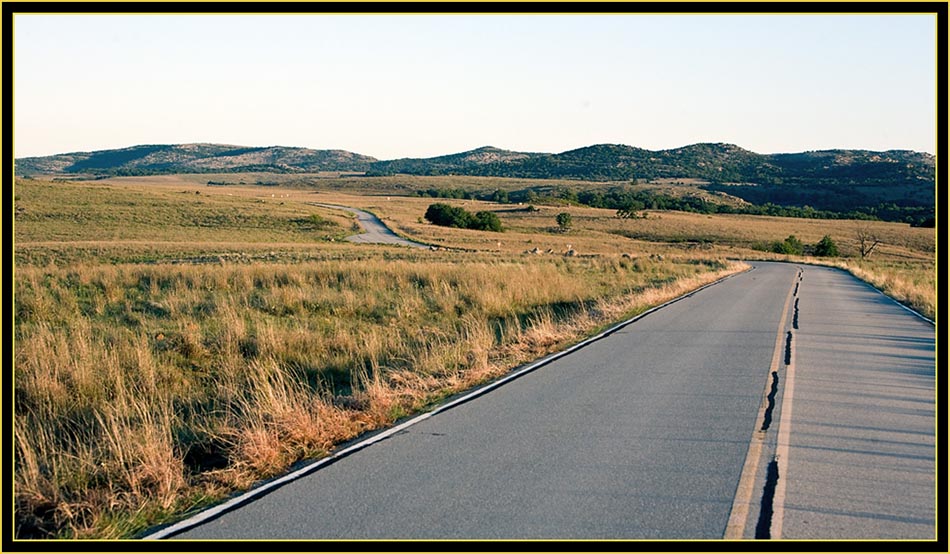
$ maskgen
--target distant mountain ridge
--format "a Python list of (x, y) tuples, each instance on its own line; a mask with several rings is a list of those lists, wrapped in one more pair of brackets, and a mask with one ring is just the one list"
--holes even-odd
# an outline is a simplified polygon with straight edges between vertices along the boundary
[(119, 149), (88, 152), (78, 152), (42, 157), (16, 159), (16, 172), (26, 174), (47, 174), (88, 173), (104, 175), (139, 175), (143, 174), (266, 171), (291, 173), (334, 171), (367, 172), (375, 158), (341, 150), (315, 150), (304, 148), (279, 146), (259, 147), (199, 143), (174, 145), (142, 145)]
[(489, 146), (437, 157), (385, 160), (341, 150), (318, 150), (285, 146), (252, 147), (232, 145), (199, 143), (172, 145), (142, 145), (119, 149), (15, 159), (17, 175), (47, 174), (58, 175), (109, 176), (190, 173), (280, 172), (285, 173), (346, 172), (373, 176), (406, 174), (417, 175), (456, 175), (614, 182), (696, 179), (707, 182), (702, 188), (726, 193), (754, 204), (806, 207), (843, 213), (858, 210), (871, 215), (892, 213), (934, 214), (936, 199), (936, 176), (935, 157), (928, 153), (900, 150), (876, 151), (843, 149), (776, 154), (759, 154), (728, 143), (700, 143), (672, 149), (654, 151), (620, 144), (599, 144), (558, 153), (517, 152)]
[(555, 178), (599, 181), (668, 178), (697, 178), (717, 182), (741, 182), (763, 184), (779, 184), (818, 180), (845, 182), (852, 184), (911, 184), (932, 183), (935, 175), (935, 158), (932, 154), (901, 150), (878, 152), (863, 150), (833, 150), (783, 154), (757, 154), (732, 144), (714, 143), (700, 143), (673, 149), (654, 151), (618, 144), (600, 144), (567, 151), (559, 154), (514, 152), (488, 147), (437, 158), (379, 161), (371, 164), (370, 174), (396, 174), (400, 173), (438, 175), (452, 174), (531, 178)]
[(406, 158), (386, 161), (342, 150), (320, 150), (281, 146), (259, 147), (199, 143), (175, 145), (143, 145), (120, 149), (16, 159), (16, 171), (21, 174), (87, 173), (105, 175), (170, 173), (269, 171), (292, 173), (327, 171), (362, 172), (372, 175), (412, 174), (417, 175), (472, 175), (527, 178), (551, 178), (598, 181), (667, 178), (697, 178), (717, 182), (741, 182), (763, 184), (785, 184), (819, 181), (831, 184), (874, 185), (887, 183), (895, 185), (931, 183), (935, 176), (935, 158), (932, 154), (903, 150), (876, 151), (858, 150), (832, 150), (782, 154), (757, 154), (732, 144), (700, 143), (673, 149), (653, 151), (620, 144), (598, 144), (556, 154), (511, 151), (488, 146), (465, 152), (429, 158)]
[(707, 182), (706, 189), (723, 191), (756, 204), (770, 203), (838, 210), (877, 206), (887, 203), (899, 206), (933, 207), (935, 203), (935, 158), (932, 154), (903, 150), (876, 151), (843, 149), (781, 154), (758, 154), (732, 144), (700, 143), (672, 149), (653, 151), (620, 144), (597, 144), (556, 154), (512, 151), (487, 146), (464, 152), (429, 158), (406, 158), (386, 161), (342, 150), (319, 150), (281, 146), (259, 147), (199, 143), (174, 145), (143, 145), (120, 149), (15, 159), (17, 174), (137, 175), (179, 173), (276, 172), (284, 173), (349, 172), (373, 176), (402, 174), (423, 175), (459, 175), (597, 181), (619, 181), (665, 179), (700, 179)]

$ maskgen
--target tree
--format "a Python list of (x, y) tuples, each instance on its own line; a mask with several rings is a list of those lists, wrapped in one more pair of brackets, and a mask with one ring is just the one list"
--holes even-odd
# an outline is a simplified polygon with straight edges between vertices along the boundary
[(568, 231), (572, 226), (572, 214), (565, 212), (561, 212), (556, 215), (556, 221), (561, 231)]
[(619, 219), (629, 219), (638, 217), (637, 212), (643, 209), (645, 205), (641, 202), (636, 200), (628, 200), (618, 208), (616, 214)]
[(578, 203), (578, 195), (576, 191), (572, 189), (566, 188), (562, 188), (558, 187), (557, 192), (557, 197), (571, 203)]
[(836, 245), (829, 235), (825, 235), (815, 246), (814, 251), (814, 256), (825, 257), (836, 257), (840, 254)]
[(497, 188), (494, 192), (491, 197), (492, 201), (499, 203), (509, 203), (509, 196), (508, 192)]
[(472, 214), (459, 207), (455, 207), (442, 203), (436, 203), (429, 206), (424, 216), (425, 219), (437, 225), (450, 227), (469, 228), (472, 221)]
[(791, 255), (802, 255), (804, 252), (804, 246), (802, 242), (793, 235), (791, 235), (782, 242), (773, 242), (772, 251), (776, 253)]
[(861, 257), (864, 258), (868, 257), (880, 242), (876, 235), (867, 228), (862, 228), (857, 233), (857, 238), (860, 244), (860, 249)]
[(455, 207), (442, 203), (437, 203), (429, 206), (424, 216), (429, 221), (436, 225), (461, 228), (502, 232), (503, 228), (500, 220), (494, 212), (482, 211), (473, 214), (460, 207)]
[(495, 213), (487, 211), (481, 211), (476, 213), (468, 228), (473, 229), (498, 232), (502, 232), (503, 228), (500, 220)]

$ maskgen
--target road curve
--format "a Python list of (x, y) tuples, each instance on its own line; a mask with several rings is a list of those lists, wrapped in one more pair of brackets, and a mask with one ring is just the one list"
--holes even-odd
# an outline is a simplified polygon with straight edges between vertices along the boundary
[(398, 236), (390, 229), (378, 218), (374, 215), (368, 212), (354, 208), (342, 206), (316, 203), (312, 203), (312, 205), (328, 208), (348, 211), (355, 214), (359, 223), (364, 228), (364, 233), (347, 237), (348, 241), (359, 243), (395, 244), (419, 248), (431, 248), (427, 245), (412, 241)]
[[(173, 536), (177, 539), (496, 539), (607, 539), (720, 539), (727, 529), (752, 437), (761, 426), (761, 409), (781, 339), (794, 323), (789, 301), (794, 290), (803, 303), (810, 283), (835, 273), (828, 286), (865, 287), (851, 277), (830, 268), (805, 268), (803, 282), (797, 265), (756, 262), (753, 270), (688, 296), (617, 331), (490, 392), (420, 422), (254, 500)], [(801, 527), (794, 511), (805, 505), (815, 513), (842, 510), (841, 506), (811, 506), (810, 501), (823, 502), (806, 484), (834, 478), (838, 450), (812, 448), (807, 439), (784, 451), (793, 478), (781, 497), (768, 499), (782, 516), (786, 534)], [(924, 377), (907, 386), (927, 388), (927, 366), (933, 355), (932, 328), (917, 328), (920, 340), (893, 341), (884, 356), (889, 363), (874, 365), (884, 387), (893, 372)], [(905, 478), (898, 453), (882, 458), (892, 462), (876, 479), (893, 484), (881, 490), (902, 505), (917, 505), (933, 486), (932, 458), (913, 447), (915, 486), (910, 497), (903, 497), (899, 484)], [(888, 339), (920, 321), (866, 287), (877, 316), (875, 333), (849, 337), (852, 341)], [(850, 313), (866, 314), (864, 295), (842, 295), (833, 306), (834, 314), (821, 315), (823, 299), (818, 294), (808, 311), (800, 305), (800, 333), (825, 317), (848, 319)], [(801, 383), (785, 429), (808, 432), (805, 423), (827, 425), (826, 432), (834, 432), (836, 412), (799, 410), (811, 395)], [(863, 410), (877, 411), (875, 391), (830, 387), (857, 419)], [(933, 443), (930, 428), (915, 419), (904, 435), (883, 444), (888, 448)], [(848, 463), (876, 464), (875, 445), (849, 449)], [(927, 417), (926, 393), (908, 400), (902, 391), (896, 400), (915, 403), (905, 415)], [(860, 536), (892, 537), (897, 533), (886, 518), (876, 518), (876, 527)], [(873, 513), (881, 500), (866, 486), (857, 511)], [(824, 538), (848, 538), (859, 534), (845, 527), (818, 532)], [(915, 523), (927, 523), (932, 515), (925, 506), (913, 514)], [(770, 445), (757, 463), (762, 469), (775, 457)], [(819, 458), (820, 474), (805, 463), (804, 453)], [(805, 374), (806, 353), (796, 352), (797, 372)], [(754, 531), (760, 513), (751, 510), (745, 528)], [(783, 408), (781, 386), (774, 404), (778, 414)], [(888, 421), (896, 428), (907, 423), (899, 417)], [(838, 465), (838, 472), (851, 473), (854, 468)], [(764, 495), (756, 482), (756, 503)], [(806, 348), (804, 335), (794, 347)]]

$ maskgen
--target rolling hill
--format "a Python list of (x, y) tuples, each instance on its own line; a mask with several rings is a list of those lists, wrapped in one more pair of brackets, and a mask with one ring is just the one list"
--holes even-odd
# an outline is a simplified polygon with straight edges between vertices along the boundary
[(442, 175), (448, 174), (588, 180), (616, 180), (670, 178), (697, 178), (715, 182), (739, 182), (777, 184), (815, 180), (868, 184), (933, 182), (935, 158), (931, 154), (901, 150), (877, 152), (861, 150), (839, 150), (817, 151), (792, 154), (758, 154), (730, 144), (699, 143), (674, 149), (654, 151), (624, 145), (604, 144), (589, 146), (556, 154), (515, 152), (488, 147), (437, 158), (378, 161), (371, 164), (371, 174), (396, 174), (400, 173)]
[(464, 152), (430, 158), (406, 158), (386, 161), (341, 150), (316, 150), (283, 146), (253, 147), (213, 144), (143, 145), (120, 149), (17, 159), (15, 165), (18, 174), (138, 175), (172, 173), (277, 172), (283, 173), (350, 172), (374, 176), (405, 174), (486, 176), (587, 181), (648, 181), (656, 179), (700, 179), (706, 189), (724, 192), (755, 204), (770, 203), (843, 212), (856, 209), (871, 209), (886, 204), (898, 207), (933, 208), (935, 204), (935, 158), (932, 154), (903, 150), (875, 151), (843, 149), (762, 155), (728, 143), (700, 143), (672, 149), (654, 151), (620, 144), (597, 144), (560, 153), (517, 152), (487, 146)]
[(80, 152), (41, 157), (23, 158), (16, 160), (16, 172), (22, 174), (70, 174), (133, 175), (171, 173), (190, 173), (264, 171), (286, 173), (332, 171), (366, 172), (377, 159), (341, 150), (314, 150), (303, 148), (277, 146), (265, 147), (249, 147), (214, 144), (182, 144), (178, 145), (143, 145), (120, 149), (89, 152)]

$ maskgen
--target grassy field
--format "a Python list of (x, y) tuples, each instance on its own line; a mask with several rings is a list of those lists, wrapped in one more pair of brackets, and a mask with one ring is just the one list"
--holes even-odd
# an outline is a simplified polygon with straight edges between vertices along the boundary
[[(810, 243), (830, 233), (846, 254), (854, 249), (851, 237), (865, 223), (652, 213), (645, 219), (619, 221), (610, 211), (562, 206), (525, 207), (453, 200), (449, 203), (496, 211), (508, 231), (496, 233), (435, 227), (420, 220), (431, 199), (340, 192), (335, 186), (313, 191), (302, 186), (248, 185), (269, 177), (245, 175), (233, 186), (208, 186), (205, 174), (81, 182), (18, 181), (15, 192), (15, 312), (14, 343), (16, 532), (18, 537), (128, 537), (281, 472), (299, 460), (326, 455), (336, 444), (383, 425), (580, 339), (609, 324), (742, 268), (733, 258), (786, 258), (754, 250), (758, 243), (795, 235)], [(914, 305), (933, 307), (934, 233), (893, 224), (872, 224), (885, 241), (870, 260), (834, 259)], [(368, 208), (403, 235), (445, 248), (434, 250), (352, 244), (340, 239), (355, 232), (349, 214), (312, 205), (317, 202)], [(557, 231), (556, 213), (572, 212), (574, 229)], [(415, 186), (429, 186), (424, 178), (411, 178)]]

